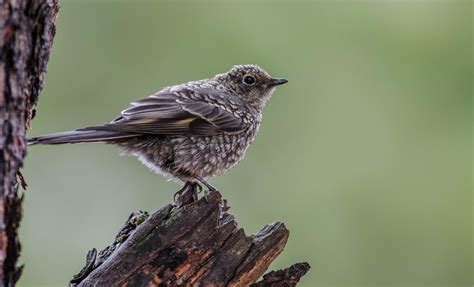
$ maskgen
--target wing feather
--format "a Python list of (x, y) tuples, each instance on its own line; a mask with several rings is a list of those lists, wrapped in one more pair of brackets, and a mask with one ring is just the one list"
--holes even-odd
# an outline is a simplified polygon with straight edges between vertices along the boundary
[[(225, 101), (225, 97), (232, 97), (234, 103), (240, 99), (233, 95), (228, 95), (216, 94), (216, 91), (209, 91), (203, 90), (199, 91), (183, 90), (176, 92), (172, 92), (165, 90), (149, 97), (132, 103), (130, 107), (121, 112), (121, 116), (110, 123), (102, 126), (89, 127), (81, 130), (100, 130), (129, 132), (141, 134), (174, 135), (184, 134), (207, 135), (213, 135), (229, 133), (238, 133), (243, 131), (246, 127), (242, 118), (239, 117), (219, 106), (215, 105), (217, 101), (212, 101), (212, 97), (218, 96), (220, 102)], [(211, 97), (211, 101), (202, 101), (207, 97)]]

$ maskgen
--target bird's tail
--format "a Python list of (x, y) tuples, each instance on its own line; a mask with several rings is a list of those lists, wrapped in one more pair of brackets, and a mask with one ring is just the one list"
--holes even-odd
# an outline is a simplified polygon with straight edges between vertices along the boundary
[(90, 130), (86, 129), (84, 130), (77, 130), (65, 132), (50, 134), (31, 138), (27, 140), (28, 145), (45, 144), (71, 144), (75, 143), (96, 142), (106, 141), (115, 139), (131, 137), (137, 136), (137, 134), (127, 133), (122, 132), (118, 131), (112, 131)]

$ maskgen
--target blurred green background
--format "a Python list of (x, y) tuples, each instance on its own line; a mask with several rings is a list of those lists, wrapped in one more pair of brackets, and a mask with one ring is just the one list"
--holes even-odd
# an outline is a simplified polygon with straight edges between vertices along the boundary
[[(266, 108), (260, 133), (241, 164), (213, 182), (228, 199), (240, 225), (249, 235), (273, 220), (283, 220), (292, 232), (285, 251), (270, 268), (282, 268), (299, 261), (309, 261), (313, 267), (300, 286), (471, 286), (473, 269), (472, 234), (472, 117), (472, 1), (335, 1), (313, 2), (279, 1), (173, 1), (61, 1), (56, 37), (43, 92), (29, 136), (67, 130), (110, 121), (131, 101), (144, 97), (165, 86), (213, 76), (241, 63), (257, 63), (275, 76), (287, 77), (290, 82), (278, 90)], [(21, 261), (26, 265), (19, 286), (63, 286), (83, 265), (86, 252), (93, 247), (102, 248), (111, 242), (117, 230), (133, 210), (153, 211), (170, 201), (178, 186), (151, 172), (134, 158), (119, 156), (115, 147), (98, 144), (58, 146), (37, 146), (29, 149), (24, 173), (29, 184), (21, 230), (23, 249)]]

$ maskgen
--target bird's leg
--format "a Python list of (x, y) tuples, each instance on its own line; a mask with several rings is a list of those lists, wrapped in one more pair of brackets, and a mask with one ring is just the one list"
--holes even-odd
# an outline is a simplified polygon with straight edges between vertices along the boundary
[(196, 177), (196, 181), (197, 180), (208, 188), (208, 191), (212, 192), (217, 191), (217, 189), (211, 185), (204, 179), (200, 177)]
[(186, 181), (183, 186), (182, 188), (181, 188), (175, 193), (173, 198), (175, 202), (177, 199), (177, 198), (181, 196), (189, 186), (192, 183), (187, 181)]
[(196, 177), (197, 180), (208, 188), (208, 189), (209, 190), (204, 192), (204, 197), (206, 201), (207, 203), (208, 201), (208, 196), (210, 192), (217, 192), (217, 189), (208, 183), (207, 181), (200, 177)]
[(192, 184), (194, 189), (196, 190), (198, 194), (202, 192), (203, 189), (201, 185), (200, 184), (196, 182), (192, 182), (191, 184)]
[(18, 179), (19, 177), (20, 184), (24, 191), (25, 190), (26, 190), (28, 186), (28, 185), (25, 180), (24, 177), (20, 171), (17, 172)]
[(174, 197), (174, 201), (175, 201), (178, 207), (193, 203), (193, 202), (197, 201), (198, 196), (197, 195), (197, 190), (201, 188), (198, 183), (186, 181), (183, 187), (175, 193)]

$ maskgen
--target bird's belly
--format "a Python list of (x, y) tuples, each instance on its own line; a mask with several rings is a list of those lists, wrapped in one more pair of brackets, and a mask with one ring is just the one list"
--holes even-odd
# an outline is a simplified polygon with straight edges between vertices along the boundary
[(246, 150), (254, 137), (244, 134), (237, 135), (199, 136), (193, 136), (171, 139), (171, 146), (174, 146), (174, 164), (176, 168), (188, 172), (193, 176), (198, 176), (204, 178), (214, 177), (219, 175), (236, 165), (244, 156)]

